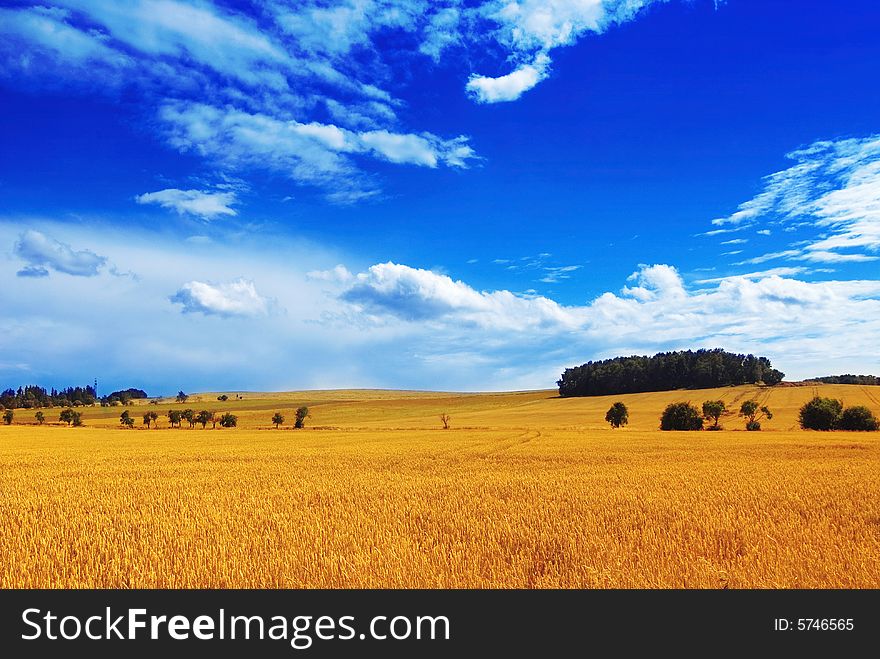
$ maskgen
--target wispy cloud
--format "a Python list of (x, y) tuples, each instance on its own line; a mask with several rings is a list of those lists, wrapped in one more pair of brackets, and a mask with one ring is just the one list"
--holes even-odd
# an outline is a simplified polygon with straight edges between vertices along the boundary
[(189, 214), (205, 220), (211, 220), (221, 216), (234, 216), (238, 213), (231, 207), (237, 202), (235, 193), (230, 191), (214, 192), (209, 192), (198, 190), (183, 190), (171, 188), (139, 195), (135, 198), (138, 204), (156, 204), (181, 214)]
[(713, 224), (723, 228), (708, 233), (759, 227), (757, 234), (770, 235), (771, 230), (763, 225), (779, 226), (783, 231), (812, 229), (815, 235), (793, 248), (769, 253), (746, 260), (739, 264), (753, 264), (775, 259), (801, 260), (818, 263), (862, 262), (876, 260), (880, 245), (880, 134), (869, 137), (819, 141), (786, 155), (795, 165), (765, 177), (763, 190), (753, 198), (745, 202), (731, 215), (713, 220)]
[(546, 54), (540, 52), (531, 63), (521, 65), (511, 73), (497, 77), (490, 77), (473, 74), (468, 81), (466, 89), (473, 99), (481, 103), (492, 103), (513, 101), (519, 98), (522, 94), (531, 89), (548, 76), (550, 60)]

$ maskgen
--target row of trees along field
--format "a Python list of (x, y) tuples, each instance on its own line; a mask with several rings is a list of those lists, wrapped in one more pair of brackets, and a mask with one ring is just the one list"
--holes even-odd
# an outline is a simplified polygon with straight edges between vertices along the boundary
[[(869, 408), (859, 405), (844, 408), (842, 401), (816, 396), (802, 406), (799, 412), (799, 423), (802, 429), (820, 430), (875, 431), (880, 430), (880, 422)], [(727, 412), (726, 404), (720, 400), (704, 401), (701, 411), (689, 402), (677, 402), (668, 404), (660, 417), (660, 429), (666, 431), (673, 430), (688, 431), (703, 430), (705, 421), (713, 422), (706, 430), (721, 430), (720, 420)], [(749, 431), (761, 431), (761, 420), (774, 418), (771, 410), (754, 400), (746, 400), (741, 404), (738, 415), (745, 421), (745, 429)], [(629, 423), (629, 410), (623, 402), (617, 401), (606, 412), (605, 420), (614, 428), (619, 428)]]
[(70, 407), (91, 406), (99, 403), (103, 406), (115, 404), (126, 404), (134, 399), (148, 398), (146, 392), (140, 389), (131, 388), (124, 390), (116, 391), (97, 399), (95, 388), (89, 385), (85, 386), (68, 387), (60, 390), (48, 389), (34, 385), (29, 385), (16, 389), (8, 388), (0, 392), (0, 406), (5, 409), (13, 409), (20, 408), (27, 409), (59, 407)]
[(557, 383), (561, 397), (594, 396), (685, 389), (700, 389), (762, 382), (768, 385), (775, 385), (783, 379), (785, 373), (773, 368), (769, 359), (752, 355), (736, 354), (718, 348), (657, 353), (653, 357), (646, 356), (619, 357), (600, 361), (591, 361), (579, 366), (566, 369)]

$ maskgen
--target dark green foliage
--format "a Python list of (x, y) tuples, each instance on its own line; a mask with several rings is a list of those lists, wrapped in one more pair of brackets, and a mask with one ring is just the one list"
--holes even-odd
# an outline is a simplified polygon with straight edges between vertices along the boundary
[(137, 399), (145, 399), (148, 397), (146, 392), (144, 390), (133, 388), (123, 390), (115, 391), (101, 398), (101, 406), (107, 406), (119, 403), (126, 405), (132, 400)]
[(6, 409), (3, 413), (3, 420), (6, 425), (11, 425), (13, 421), (14, 415), (14, 411), (11, 409)]
[(194, 410), (190, 409), (185, 409), (180, 413), (182, 418), (188, 422), (190, 428), (194, 428), (196, 421), (196, 414)]
[(39, 425), (43, 424), (45, 420), (45, 416), (43, 412), (38, 410), (35, 414), (35, 420)]
[(228, 401), (228, 395), (224, 394), (222, 394), (217, 397), (218, 402), (219, 401), (223, 401), (222, 402)]
[(761, 406), (756, 400), (747, 400), (742, 403), (740, 410), (740, 415), (746, 419), (746, 430), (753, 431), (759, 431), (761, 428), (760, 419), (764, 418), (773, 419), (773, 414), (767, 406)]
[(127, 428), (131, 428), (134, 424), (134, 420), (130, 414), (129, 410), (124, 410), (120, 416), (120, 423)]
[(835, 429), (842, 415), (843, 409), (841, 401), (834, 399), (816, 396), (804, 405), (799, 412), (799, 421), (802, 428), (815, 430), (826, 431)]
[(296, 410), (295, 417), (295, 421), (294, 428), (303, 428), (305, 419), (310, 416), (309, 412), (309, 408), (305, 406), (301, 406)]
[(219, 420), (221, 427), (228, 428), (236, 427), (237, 423), (237, 416), (233, 414), (227, 412), (222, 415)]
[(618, 428), (628, 423), (628, 410), (625, 404), (618, 401), (613, 404), (606, 413), (605, 420), (610, 424), (612, 428)]
[(763, 382), (776, 385), (785, 375), (772, 367), (768, 358), (751, 355), (733, 354), (720, 349), (702, 350), (659, 353), (652, 357), (644, 356), (623, 357), (588, 363), (565, 370), (557, 384), (560, 396), (589, 396), (671, 390), (685, 388), (698, 389)]
[(195, 422), (201, 424), (203, 430), (205, 429), (207, 424), (212, 421), (214, 415), (213, 412), (206, 410), (201, 410), (195, 417)]
[(710, 419), (714, 421), (712, 429), (720, 429), (719, 423), (720, 417), (726, 409), (725, 403), (719, 399), (715, 401), (705, 401), (702, 406), (703, 415), (707, 420)]
[(179, 391), (176, 397), (176, 401), (179, 403), (184, 403), (188, 400), (189, 396), (185, 393), (183, 391)]
[(83, 426), (82, 417), (81, 412), (73, 411), (71, 419), (71, 426), (78, 427)]
[(283, 415), (279, 412), (276, 412), (272, 418), (272, 422), (275, 426), (277, 430), (277, 428), (284, 423), (285, 419)]
[(59, 420), (62, 422), (68, 423), (68, 425), (72, 425), (74, 412), (71, 408), (65, 408), (60, 412), (59, 416)]
[(170, 410), (167, 414), (171, 427), (180, 426), (182, 415), (181, 411), (177, 410)]
[(845, 384), (866, 385), (871, 386), (880, 385), (880, 377), (872, 375), (862, 375), (844, 374), (841, 375), (812, 378), (809, 380), (829, 384)]
[(74, 401), (79, 401), (79, 405), (91, 405), (95, 403), (95, 391), (92, 386), (78, 387), (70, 387), (60, 390), (53, 389), (49, 390), (35, 385), (31, 385), (14, 389), (10, 388), (0, 392), (0, 404), (5, 408), (23, 408), (28, 409), (45, 407), (62, 406), (67, 407), (72, 406)]
[(149, 411), (143, 414), (143, 424), (150, 428), (152, 422), (157, 421), (158, 417), (158, 413), (154, 411)]
[(684, 431), (701, 430), (703, 426), (703, 418), (698, 409), (689, 403), (681, 402), (668, 404), (661, 417), (661, 430), (679, 430)]
[(856, 431), (877, 431), (880, 427), (880, 423), (876, 417), (870, 409), (864, 406), (852, 406), (844, 409), (838, 422), (836, 427), (841, 430)]

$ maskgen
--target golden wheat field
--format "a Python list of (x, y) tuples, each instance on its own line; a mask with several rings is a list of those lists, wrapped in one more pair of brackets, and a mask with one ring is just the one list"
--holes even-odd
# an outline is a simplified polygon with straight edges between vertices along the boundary
[[(33, 425), (33, 411), (17, 410), (13, 426), (0, 426), (0, 587), (47, 587), (458, 588), (673, 588), (880, 588), (880, 433), (820, 433), (797, 430), (796, 409), (816, 392), (880, 410), (880, 389), (840, 385), (815, 387), (745, 387), (561, 400), (551, 391), (498, 394), (446, 394), (364, 391), (234, 394), (223, 404), (212, 394), (196, 395), (184, 405), (132, 406), (138, 428), (124, 431), (117, 423), (121, 408), (83, 408), (84, 429), (56, 425), (58, 409), (45, 410), (47, 425)], [(659, 432), (658, 415), (669, 401), (716, 399), (738, 409), (739, 401), (754, 397), (775, 412), (760, 433), (744, 433), (742, 418), (725, 416), (721, 432)], [(232, 411), (240, 416), (238, 429), (171, 429), (163, 415), (157, 430), (140, 427), (140, 415), (150, 408), (163, 414), (172, 407)], [(613, 431), (603, 422), (606, 409), (618, 398), (630, 407), (630, 426)], [(311, 408), (306, 430), (290, 430), (294, 409), (303, 403)], [(286, 415), (286, 429), (274, 430), (270, 420), (276, 410)], [(438, 414), (449, 413), (452, 428), (443, 431)]]

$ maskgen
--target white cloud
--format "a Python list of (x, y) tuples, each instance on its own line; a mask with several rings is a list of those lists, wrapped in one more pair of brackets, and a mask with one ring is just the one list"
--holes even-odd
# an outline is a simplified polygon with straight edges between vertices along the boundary
[(342, 264), (338, 264), (333, 268), (329, 270), (314, 270), (306, 273), (306, 277), (311, 280), (339, 283), (347, 283), (354, 279), (354, 275)]
[(571, 45), (586, 34), (600, 34), (612, 25), (632, 20), (639, 11), (646, 6), (664, 0), (489, 0), (474, 10), (476, 14), (495, 26), (492, 32), (494, 39), (509, 51), (509, 59), (522, 63), (511, 74), (495, 78), (472, 74), (465, 88), (476, 102), (489, 103), (515, 100), (547, 77), (550, 62), (549, 53), (554, 48)]
[(14, 247), (14, 254), (27, 262), (26, 266), (17, 273), (19, 277), (46, 277), (51, 270), (75, 276), (88, 277), (97, 275), (106, 262), (106, 257), (100, 256), (89, 250), (74, 250), (69, 244), (63, 243), (38, 231), (30, 229), (21, 234)]
[(304, 124), (294, 121), (282, 121), (269, 115), (249, 113), (227, 107), (221, 108), (199, 103), (167, 103), (160, 111), (160, 117), (169, 128), (169, 141), (175, 148), (207, 155), (229, 167), (252, 166), (282, 173), (299, 182), (319, 185), (328, 190), (328, 199), (341, 202), (355, 201), (378, 194), (375, 181), (363, 175), (352, 159), (356, 155), (368, 155), (399, 164), (435, 167), (439, 164), (460, 168), (468, 166), (469, 161), (476, 157), (465, 136), (444, 140), (430, 133), (400, 134), (383, 131), (355, 132), (332, 125), (315, 122)]
[[(764, 189), (753, 198), (745, 202), (730, 216), (712, 220), (716, 226), (732, 226), (738, 228), (756, 227), (762, 224), (779, 225), (785, 232), (797, 229), (801, 231), (813, 230), (814, 236), (793, 248), (749, 259), (742, 263), (758, 263), (776, 258), (830, 263), (871, 261), (877, 258), (874, 254), (880, 250), (880, 134), (867, 137), (815, 142), (809, 146), (789, 153), (786, 157), (796, 162), (793, 166), (770, 175), (764, 179)], [(770, 235), (770, 228), (761, 228), (756, 233)]]
[(240, 278), (227, 283), (214, 284), (200, 281), (191, 281), (182, 285), (176, 293), (168, 298), (172, 303), (181, 304), (183, 313), (199, 313), (226, 317), (239, 316), (254, 316), (265, 315), (269, 308), (269, 301), (257, 293), (254, 282)]
[(720, 244), (723, 245), (731, 245), (744, 244), (748, 242), (748, 239), (740, 238), (736, 239), (733, 239), (721, 242)]
[(208, 192), (197, 190), (183, 190), (171, 188), (139, 195), (135, 198), (138, 204), (157, 204), (164, 208), (171, 209), (181, 214), (190, 214), (205, 220), (211, 220), (223, 215), (234, 216), (238, 214), (231, 206), (236, 203), (236, 196), (234, 192)]
[(473, 74), (469, 79), (465, 88), (473, 99), (481, 103), (492, 103), (513, 101), (519, 98), (522, 94), (531, 89), (548, 76), (550, 60), (546, 54), (540, 52), (532, 63), (521, 65), (511, 73), (495, 78)]
[[(509, 291), (479, 291), (446, 275), (392, 263), (377, 264), (357, 276), (339, 295), (364, 319), (379, 326), (398, 321), (430, 343), (431, 338), (454, 343), (459, 350), (483, 350), (483, 355), (502, 354), (509, 358), (539, 344), (542, 352), (577, 363), (574, 354), (590, 357), (677, 348), (718, 346), (769, 355), (784, 369), (795, 369), (795, 377), (809, 375), (810, 369), (829, 370), (857, 354), (861, 360), (872, 350), (874, 332), (880, 330), (880, 282), (867, 280), (807, 282), (786, 277), (807, 272), (803, 268), (777, 269), (696, 282), (709, 288), (689, 289), (675, 268), (665, 264), (642, 266), (629, 278), (635, 285), (624, 287), (619, 294), (605, 293), (586, 305), (565, 306), (543, 296), (515, 294)], [(862, 362), (862, 369), (878, 365)]]

